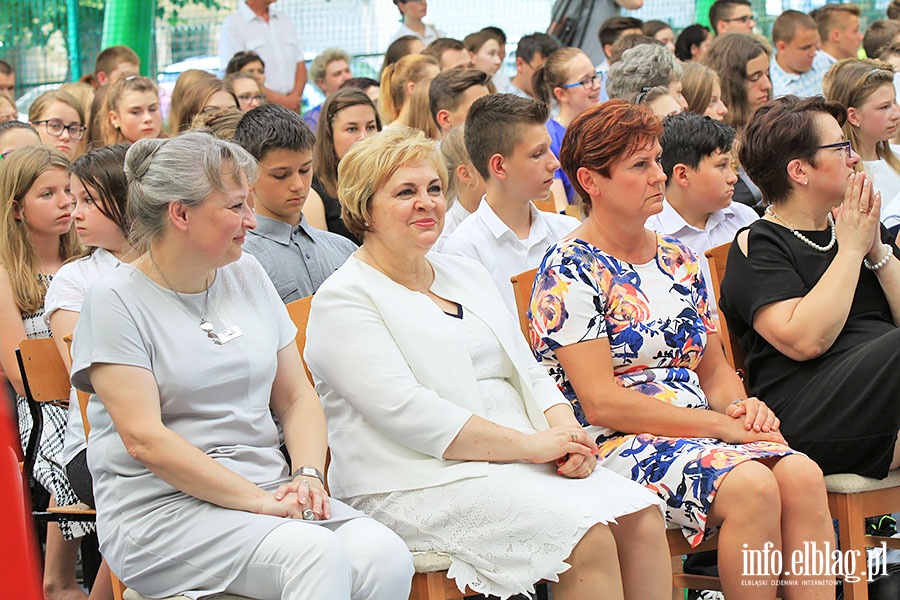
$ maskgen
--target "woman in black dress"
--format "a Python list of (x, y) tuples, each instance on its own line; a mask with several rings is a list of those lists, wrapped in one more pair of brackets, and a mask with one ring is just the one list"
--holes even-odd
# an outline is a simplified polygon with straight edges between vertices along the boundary
[(792, 447), (810, 455), (826, 473), (848, 472), (881, 479), (900, 464), (897, 439), (900, 426), (900, 406), (897, 401), (900, 378), (900, 263), (892, 238), (879, 222), (881, 199), (865, 174), (853, 172), (859, 160), (840, 130), (847, 113), (841, 105), (816, 97), (803, 100), (788, 95), (758, 109), (743, 133), (739, 159), (755, 183), (761, 188), (767, 205), (766, 217), (739, 232), (728, 256), (727, 271), (722, 286), (721, 309), (746, 352), (750, 392), (763, 398), (781, 419), (781, 431)]

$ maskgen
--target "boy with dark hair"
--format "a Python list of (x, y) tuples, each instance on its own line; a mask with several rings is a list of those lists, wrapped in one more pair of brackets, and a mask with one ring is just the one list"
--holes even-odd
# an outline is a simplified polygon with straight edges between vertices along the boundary
[(560, 47), (559, 43), (548, 34), (536, 32), (522, 37), (518, 43), (515, 55), (516, 69), (516, 74), (510, 81), (504, 92), (527, 98), (534, 98), (532, 81), (534, 72), (542, 66), (550, 54)]
[(429, 109), (434, 120), (440, 129), (443, 135), (454, 127), (463, 125), (469, 110), (473, 102), (489, 93), (488, 85), (491, 78), (488, 74), (478, 69), (469, 69), (463, 70), (455, 69), (439, 73), (432, 81), (428, 91), (429, 97)]
[(462, 222), (446, 240), (443, 253), (470, 257), (482, 263), (488, 270), (504, 297), (511, 312), (517, 313), (510, 277), (539, 265), (547, 248), (580, 225), (578, 220), (561, 214), (539, 211), (531, 201), (549, 197), (554, 174), (560, 163), (550, 150), (550, 137), (545, 126), (550, 111), (546, 104), (509, 94), (492, 94), (478, 99), (473, 103), (465, 122), (465, 144), (471, 161), (486, 183), (486, 194), (478, 209)]
[(140, 60), (138, 56), (132, 49), (121, 45), (106, 48), (98, 54), (95, 64), (94, 74), (98, 85), (103, 86), (126, 77), (140, 74)]
[(666, 177), (666, 196), (661, 213), (649, 217), (646, 226), (658, 232), (678, 238), (698, 254), (705, 279), (709, 282), (710, 274), (705, 254), (708, 249), (733, 240), (737, 231), (758, 219), (758, 215), (752, 208), (731, 200), (737, 176), (732, 166), (731, 150), (735, 135), (734, 128), (707, 117), (685, 112), (667, 117), (664, 121), (664, 131), (660, 141), (662, 148), (661, 161)]
[(753, 29), (756, 24), (752, 9), (750, 0), (715, 0), (709, 11), (709, 20), (714, 34), (718, 36), (727, 33), (752, 33)]
[(464, 69), (469, 68), (471, 62), (468, 54), (462, 41), (454, 38), (439, 38), (427, 46), (422, 53), (433, 57), (438, 60), (441, 71), (445, 71), (453, 69)]
[(595, 67), (598, 74), (601, 78), (600, 102), (604, 102), (610, 98), (606, 89), (607, 75), (611, 65), (610, 57), (612, 53), (612, 47), (617, 41), (626, 36), (633, 35), (642, 35), (643, 20), (631, 17), (616, 16), (606, 20), (601, 26), (598, 33), (600, 43), (605, 59)]
[(342, 236), (311, 227), (304, 218), (302, 210), (310, 189), (312, 174), (312, 149), (316, 138), (298, 114), (278, 104), (267, 104), (250, 110), (242, 117), (235, 132), (235, 141), (259, 161), (259, 177), (249, 188), (259, 226), (248, 232), (244, 248), (258, 259), (274, 284), (283, 302), (288, 303), (313, 294), (325, 279), (341, 266), (356, 249), (354, 244)]

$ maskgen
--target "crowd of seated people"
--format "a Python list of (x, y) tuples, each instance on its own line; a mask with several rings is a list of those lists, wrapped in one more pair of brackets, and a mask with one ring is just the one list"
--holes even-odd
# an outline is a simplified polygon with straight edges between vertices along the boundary
[[(221, 73), (185, 70), (165, 104), (134, 50), (119, 45), (100, 52), (93, 74), (41, 94), (18, 115), (14, 66), (0, 63), (0, 361), (23, 449), (33, 427), (15, 352), (21, 339), (53, 337), (73, 383), (70, 406), (45, 405), (33, 476), (56, 506), (81, 502), (97, 509), (96, 522), (51, 522), (42, 543), (45, 600), (112, 600), (115, 578), (147, 597), (231, 593), (253, 598), (407, 598), (417, 551), (448, 556), (448, 576), (460, 590), (507, 599), (549, 584), (553, 598), (670, 599), (673, 575), (665, 529), (677, 529), (691, 547), (714, 539), (721, 587), (727, 597), (769, 599), (810, 600), (834, 596), (832, 573), (793, 571), (762, 578), (743, 572), (744, 551), (770, 548), (788, 556), (810, 544), (835, 546), (823, 475), (846, 472), (882, 480), (900, 465), (900, 411), (892, 404), (900, 320), (900, 198), (899, 13), (861, 28), (856, 4), (828, 4), (807, 14), (787, 9), (773, 21), (769, 40), (760, 34), (749, 0), (715, 0), (704, 23), (682, 28), (614, 13), (593, 33), (602, 57), (538, 31), (518, 39), (514, 71), (506, 72), (507, 34), (491, 25), (450, 38), (426, 20), (426, 2), (393, 0), (402, 17), (377, 76), (354, 77), (352, 57), (340, 47), (320, 50), (307, 74), (325, 99), (311, 108), (301, 96), (307, 73), (297, 36), (243, 43), (238, 32), (292, 29), (290, 19), (260, 0), (246, 0), (223, 27)], [(103, 561), (89, 591), (77, 577), (80, 542), (96, 533)], [(705, 251), (732, 242), (720, 298), (715, 298)], [(745, 382), (726, 361), (719, 334), (725, 322), (746, 353)], [(288, 304), (312, 296), (304, 355), (299, 353)], [(518, 304), (511, 277), (536, 269), (530, 303)], [(89, 394), (87, 436), (75, 389)]]

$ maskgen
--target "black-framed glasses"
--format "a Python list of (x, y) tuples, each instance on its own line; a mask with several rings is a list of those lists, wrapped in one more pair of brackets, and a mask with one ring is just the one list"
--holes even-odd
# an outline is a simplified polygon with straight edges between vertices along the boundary
[(601, 73), (597, 72), (590, 76), (576, 82), (567, 84), (560, 86), (563, 89), (569, 89), (580, 85), (588, 89), (596, 87), (600, 85), (602, 77)]
[(739, 22), (743, 24), (746, 24), (750, 22), (756, 22), (756, 19), (754, 15), (750, 14), (751, 15), (745, 15), (738, 17), (731, 18), (725, 19), (720, 19), (721, 21), (730, 22)]
[(78, 140), (82, 139), (86, 130), (85, 126), (76, 124), (72, 124), (67, 126), (59, 119), (42, 120), (32, 121), (32, 125), (38, 125), (43, 124), (48, 134), (55, 137), (60, 137), (64, 130), (68, 130), (70, 139), (74, 140)]
[(825, 145), (819, 146), (818, 145), (817, 149), (840, 149), (847, 153), (846, 154), (848, 159), (852, 158), (852, 150), (851, 141), (843, 141)]

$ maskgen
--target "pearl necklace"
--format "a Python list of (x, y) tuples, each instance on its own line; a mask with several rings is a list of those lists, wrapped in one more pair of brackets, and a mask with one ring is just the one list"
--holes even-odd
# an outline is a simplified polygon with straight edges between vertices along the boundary
[(833, 218), (830, 212), (826, 215), (829, 224), (831, 236), (829, 243), (824, 246), (815, 243), (793, 227), (791, 223), (776, 214), (771, 205), (766, 208), (766, 213), (769, 214), (788, 228), (792, 234), (805, 244), (814, 249), (820, 252), (827, 252), (833, 248), (836, 242), (835, 225)]

